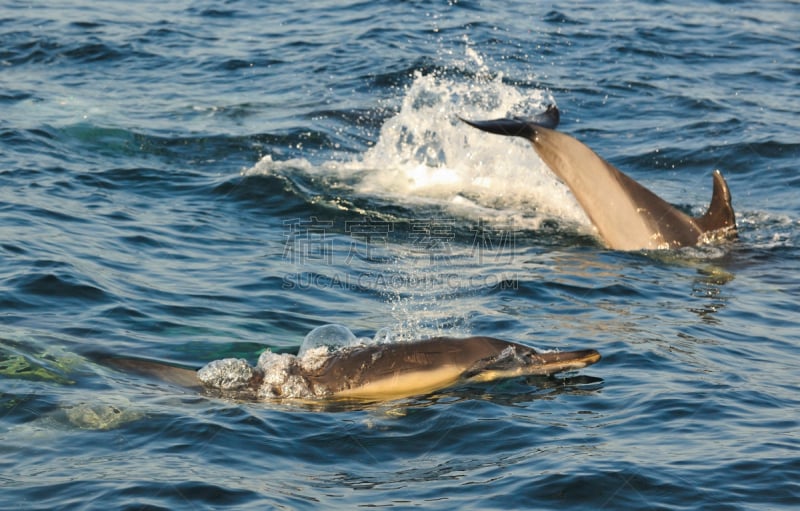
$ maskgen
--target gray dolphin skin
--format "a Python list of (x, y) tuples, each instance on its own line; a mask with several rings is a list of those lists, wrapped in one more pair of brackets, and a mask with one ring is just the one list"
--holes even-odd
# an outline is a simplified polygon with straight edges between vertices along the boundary
[(603, 159), (583, 143), (568, 135), (555, 131), (560, 115), (556, 107), (551, 106), (547, 111), (530, 120), (513, 118), (479, 121), (461, 120), (474, 127), (495, 134), (521, 137), (529, 140), (542, 160), (569, 188), (595, 227), (601, 239), (608, 248), (617, 250), (672, 249), (737, 237), (735, 217), (727, 184), (719, 170), (713, 172), (713, 191), (710, 206), (703, 216), (691, 217), (677, 209)]
[[(359, 400), (389, 400), (428, 393), (466, 381), (483, 382), (528, 375), (548, 375), (583, 368), (600, 360), (600, 354), (594, 350), (540, 353), (523, 345), (489, 337), (476, 337), (462, 338), (438, 337), (414, 342), (368, 345), (340, 349), (334, 352), (319, 367), (307, 368), (300, 364), (291, 365), (290, 375), (294, 378), (300, 378), (315, 398)], [(125, 371), (153, 377), (188, 389), (201, 390), (204, 385), (196, 371), (172, 366), (160, 362), (128, 358), (108, 358), (102, 363)], [(243, 389), (227, 396), (244, 399), (256, 399), (257, 390), (265, 376), (256, 370)]]

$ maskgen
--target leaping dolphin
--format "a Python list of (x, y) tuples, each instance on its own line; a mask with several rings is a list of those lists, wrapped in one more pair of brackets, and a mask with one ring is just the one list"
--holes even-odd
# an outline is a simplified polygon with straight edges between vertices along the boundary
[(527, 346), (490, 337), (472, 337), (461, 339), (445, 337), (436, 337), (420, 341), (388, 344), (377, 344), (343, 348), (335, 351), (318, 364), (310, 364), (293, 355), (269, 354), (281, 359), (285, 372), (279, 381), (265, 370), (260, 359), (258, 367), (253, 368), (240, 359), (225, 359), (217, 362), (233, 367), (238, 363), (247, 370), (239, 375), (238, 382), (226, 375), (212, 382), (201, 373), (213, 363), (198, 371), (176, 367), (156, 361), (126, 358), (107, 358), (102, 362), (116, 368), (152, 377), (190, 389), (223, 389), (225, 396), (242, 399), (269, 399), (276, 398), (313, 399), (388, 400), (419, 395), (449, 387), (461, 381), (483, 382), (528, 375), (550, 375), (591, 365), (601, 358), (596, 350), (540, 353)]
[(669, 249), (696, 245), (719, 239), (734, 239), (737, 235), (735, 217), (727, 184), (719, 170), (713, 171), (713, 191), (710, 206), (704, 215), (693, 218), (680, 211), (603, 159), (583, 143), (568, 135), (555, 131), (560, 115), (556, 107), (551, 105), (547, 111), (531, 120), (512, 118), (483, 121), (462, 120), (473, 127), (492, 133), (509, 136), (516, 136), (528, 139), (545, 164), (567, 185), (595, 227), (605, 245), (609, 248), (618, 250)]

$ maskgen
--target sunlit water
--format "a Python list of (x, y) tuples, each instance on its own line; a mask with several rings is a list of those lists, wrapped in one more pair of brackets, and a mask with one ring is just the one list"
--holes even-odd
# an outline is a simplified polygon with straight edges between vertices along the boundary
[[(282, 4), (242, 2), (49, 2), (46, 6), (13, 1), (0, 5), (0, 318), (0, 489), (0, 507), (27, 509), (268, 509), (381, 507), (447, 509), (795, 509), (800, 501), (799, 213), (800, 6), (791, 2), (656, 3), (392, 2)], [(392, 343), (435, 335), (491, 335), (543, 349), (597, 349), (604, 358), (594, 366), (561, 376), (464, 385), (412, 399), (369, 405), (241, 402), (210, 397), (97, 365), (97, 354), (143, 357), (194, 367), (222, 358), (243, 358), (254, 364), (262, 352), (297, 353), (308, 331), (331, 322), (347, 326), (357, 337)], [(623, 253), (603, 249), (581, 209), (524, 142), (482, 134), (457, 119), (535, 114), (554, 102), (562, 111), (561, 127), (670, 202), (695, 215), (709, 204), (712, 169), (723, 170), (733, 195), (741, 239), (733, 245), (659, 253)]]

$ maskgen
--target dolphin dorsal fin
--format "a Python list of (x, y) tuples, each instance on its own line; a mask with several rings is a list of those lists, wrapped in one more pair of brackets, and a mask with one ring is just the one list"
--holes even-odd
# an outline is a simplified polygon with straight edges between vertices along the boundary
[(730, 238), (736, 236), (736, 229), (735, 214), (731, 202), (731, 195), (727, 184), (722, 174), (718, 169), (713, 172), (713, 190), (711, 202), (708, 209), (705, 214), (694, 219), (697, 224), (704, 233), (711, 233), (719, 231), (723, 231), (724, 236)]

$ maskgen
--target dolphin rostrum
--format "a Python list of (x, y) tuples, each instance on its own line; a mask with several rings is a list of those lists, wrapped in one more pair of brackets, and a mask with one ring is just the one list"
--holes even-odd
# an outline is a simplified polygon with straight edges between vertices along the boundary
[(472, 126), (491, 133), (528, 139), (542, 160), (569, 188), (595, 227), (605, 245), (609, 248), (618, 250), (669, 249), (696, 245), (720, 239), (733, 239), (738, 235), (728, 185), (719, 170), (713, 171), (713, 191), (710, 206), (703, 216), (691, 217), (677, 209), (603, 159), (583, 143), (568, 135), (555, 131), (560, 115), (556, 107), (550, 106), (547, 111), (531, 120), (512, 118), (483, 121), (462, 120)]
[(527, 346), (490, 337), (471, 337), (462, 339), (438, 337), (419, 341), (355, 346), (338, 349), (316, 360), (307, 360), (293, 355), (264, 352), (254, 368), (241, 359), (226, 359), (215, 361), (196, 371), (149, 360), (128, 358), (105, 358), (102, 363), (124, 370), (156, 378), (183, 387), (198, 390), (220, 391), (225, 396), (239, 399), (262, 400), (289, 398), (305, 400), (310, 399), (387, 400), (423, 394), (449, 387), (461, 381), (483, 382), (528, 375), (548, 375), (583, 368), (598, 361), (601, 355), (595, 350), (540, 353)]

